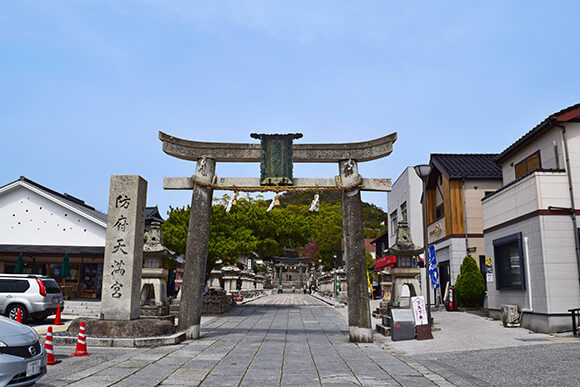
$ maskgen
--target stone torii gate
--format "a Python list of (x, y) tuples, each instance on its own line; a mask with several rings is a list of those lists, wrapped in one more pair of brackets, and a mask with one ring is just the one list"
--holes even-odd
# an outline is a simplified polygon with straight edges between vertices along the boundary
[[(200, 338), (201, 309), (207, 259), (213, 189), (261, 192), (342, 191), (343, 232), (348, 289), (348, 319), (350, 340), (354, 342), (372, 342), (373, 337), (367, 285), (366, 264), (360, 191), (391, 191), (391, 179), (380, 179), (362, 178), (358, 172), (358, 162), (370, 161), (388, 156), (397, 137), (396, 133), (365, 142), (333, 144), (293, 144), (292, 140), (302, 138), (302, 134), (271, 135), (254, 134), (250, 136), (262, 140), (260, 144), (198, 142), (177, 138), (159, 131), (159, 138), (164, 152), (171, 156), (197, 162), (195, 175), (191, 177), (165, 177), (163, 187), (169, 190), (193, 190), (186, 250), (178, 329), (186, 332), (187, 338)], [(292, 173), (292, 162), (315, 163), (338, 163), (340, 175), (333, 178), (293, 178)], [(261, 162), (261, 178), (216, 177), (216, 162)]]

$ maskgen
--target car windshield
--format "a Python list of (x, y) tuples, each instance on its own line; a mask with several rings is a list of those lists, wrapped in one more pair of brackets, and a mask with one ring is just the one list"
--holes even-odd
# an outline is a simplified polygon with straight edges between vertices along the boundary
[(41, 281), (45, 284), (46, 291), (48, 294), (61, 293), (61, 290), (59, 286), (55, 280), (51, 279), (44, 279)]

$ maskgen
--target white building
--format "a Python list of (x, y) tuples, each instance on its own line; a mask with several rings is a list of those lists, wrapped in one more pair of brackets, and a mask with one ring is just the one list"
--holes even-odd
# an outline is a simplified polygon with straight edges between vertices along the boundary
[(397, 222), (403, 220), (407, 221), (410, 229), (412, 241), (418, 246), (423, 246), (423, 217), (421, 201), (422, 193), (422, 181), (417, 175), (413, 167), (407, 167), (396, 180), (392, 186), (392, 190), (387, 193), (388, 209), (388, 223), (389, 247), (395, 244), (396, 238)]
[(52, 276), (60, 281), (60, 269), (64, 254), (68, 252), (70, 259), (70, 273), (69, 284), (73, 297), (97, 297), (100, 290), (103, 266), (103, 259), (106, 234), (106, 215), (89, 206), (82, 201), (68, 194), (61, 194), (23, 177), (19, 179), (0, 188), (0, 226), (2, 230), (2, 238), (0, 242), (0, 272), (13, 272), (19, 253), (23, 255), (26, 273), (37, 273)]
[(492, 258), (493, 275), (488, 284), (488, 306), (491, 314), (498, 318), (502, 305), (516, 305), (523, 314), (522, 325), (536, 331), (551, 332), (571, 327), (571, 319), (568, 309), (580, 307), (580, 258), (577, 254), (578, 244), (578, 230), (575, 215), (579, 213), (580, 191), (580, 103), (551, 115), (502, 152), (497, 159), (502, 169), (503, 187), (482, 199), (485, 248), (488, 257)]

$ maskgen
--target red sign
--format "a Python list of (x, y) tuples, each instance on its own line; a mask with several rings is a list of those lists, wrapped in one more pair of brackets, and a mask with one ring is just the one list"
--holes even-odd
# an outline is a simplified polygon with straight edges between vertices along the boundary
[(396, 263), (396, 256), (382, 256), (384, 257), (377, 258), (375, 261), (375, 267), (376, 271), (378, 271), (382, 270), (386, 267), (394, 268)]

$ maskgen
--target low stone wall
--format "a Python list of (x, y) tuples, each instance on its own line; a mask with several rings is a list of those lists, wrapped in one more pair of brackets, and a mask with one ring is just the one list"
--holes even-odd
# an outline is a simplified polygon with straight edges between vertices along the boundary
[(226, 312), (232, 308), (235, 304), (234, 300), (232, 295), (203, 295), (201, 314), (221, 314)]

